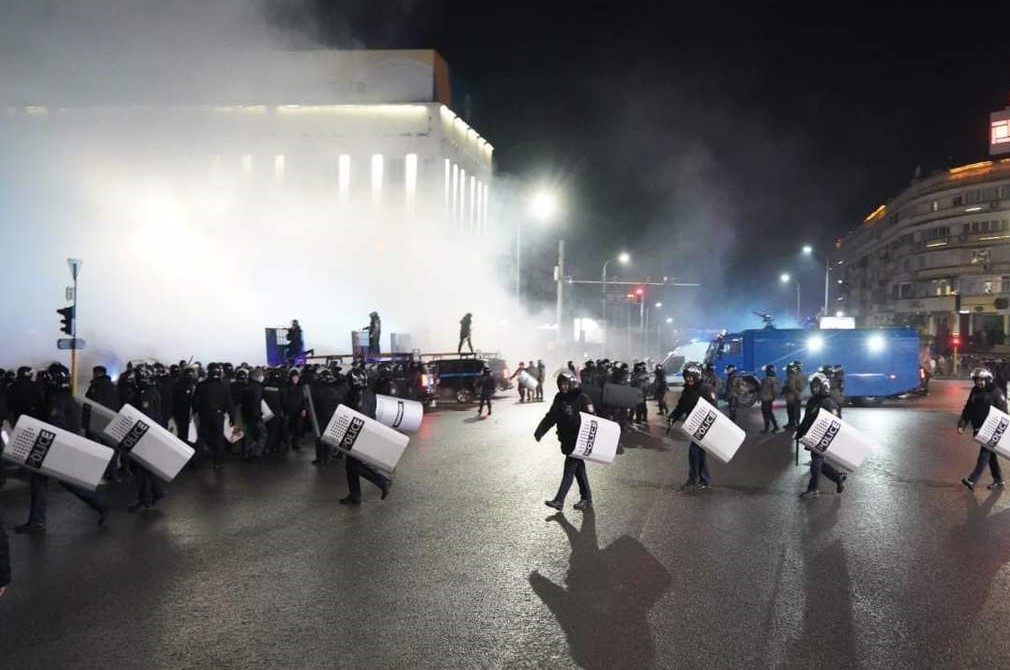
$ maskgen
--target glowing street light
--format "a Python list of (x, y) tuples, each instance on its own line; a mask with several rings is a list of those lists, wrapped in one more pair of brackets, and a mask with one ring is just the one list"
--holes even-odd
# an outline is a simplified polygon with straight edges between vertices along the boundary
[[(827, 316), (828, 312), (829, 290), (829, 274), (830, 268), (828, 258), (825, 256), (824, 261), (825, 272), (824, 277), (824, 294), (823, 315)], [(810, 245), (804, 245), (801, 250), (803, 254), (819, 260), (814, 253), (814, 248)]]
[(791, 280), (795, 284), (796, 290), (796, 320), (798, 326), (800, 323), (801, 312), (800, 291), (801, 291), (798, 279), (794, 279), (789, 273), (782, 273), (780, 276), (780, 282), (787, 285)]
[(560, 202), (556, 193), (545, 189), (541, 189), (534, 193), (530, 200), (529, 207), (530, 215), (535, 219), (542, 222), (546, 222), (555, 219), (560, 210)]
[(655, 304), (655, 308), (657, 309), (661, 309), (663, 305), (663, 303), (661, 302), (656, 302)]
[(603, 264), (601, 285), (602, 291), (602, 322), (606, 324), (606, 294), (607, 272), (607, 266), (616, 259), (621, 265), (627, 265), (630, 261), (630, 255), (626, 252), (622, 252), (615, 258), (609, 259)]

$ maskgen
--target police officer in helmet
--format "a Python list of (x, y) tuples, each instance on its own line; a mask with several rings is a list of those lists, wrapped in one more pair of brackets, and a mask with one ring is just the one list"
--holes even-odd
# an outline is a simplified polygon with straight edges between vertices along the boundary
[[(381, 491), (381, 499), (385, 500), (391, 491), (392, 481), (365, 463), (360, 461), (350, 454), (346, 454), (345, 467), (349, 491), (348, 496), (339, 500), (339, 504), (356, 506), (361, 504), (361, 490), (360, 477), (364, 477), (378, 487)], [(367, 387), (367, 378), (363, 369), (356, 368), (351, 371), (350, 378), (350, 386), (347, 405), (353, 409), (371, 418), (375, 419), (376, 401), (375, 394)]]
[(565, 457), (562, 480), (554, 499), (545, 501), (545, 505), (560, 511), (564, 505), (564, 500), (571, 486), (573, 478), (577, 481), (580, 493), (580, 499), (573, 508), (582, 511), (592, 508), (592, 496), (584, 460), (572, 457), (581, 425), (581, 412), (595, 414), (590, 398), (580, 390), (577, 378), (570, 371), (564, 371), (557, 379), (558, 391), (550, 408), (535, 430), (534, 437), (538, 442), (552, 427), (556, 426), (561, 450)]
[[(970, 372), (973, 385), (957, 424), (958, 433), (963, 433), (969, 422), (975, 435), (984, 423), (992, 406), (1007, 413), (1007, 398), (994, 382), (994, 374), (984, 367), (976, 367)], [(1004, 484), (1000, 465), (995, 452), (981, 446), (974, 471), (960, 481), (970, 490), (974, 489), (987, 465), (994, 481), (986, 488), (992, 490), (1002, 488)]]
[[(690, 414), (695, 408), (699, 399), (703, 398), (714, 405), (716, 401), (715, 392), (702, 381), (702, 369), (695, 363), (689, 363), (683, 368), (684, 388), (677, 405), (669, 417), (668, 421), (670, 425)], [(706, 462), (706, 452), (696, 442), (691, 442), (688, 452), (689, 468), (689, 477), (682, 489), (687, 490), (698, 489), (703, 490), (710, 488), (711, 481)]]
[[(803, 419), (796, 432), (796, 440), (800, 439), (810, 430), (820, 411), (825, 411), (840, 417), (841, 413), (840, 406), (831, 394), (831, 380), (822, 372), (817, 372), (810, 376), (810, 386), (811, 396), (808, 400), (805, 410)], [(823, 456), (815, 450), (805, 447), (811, 453), (810, 478), (807, 489), (800, 498), (813, 498), (819, 495), (818, 485), (821, 473), (836, 484), (836, 490), (839, 494), (843, 492), (846, 475), (837, 471), (830, 463), (826, 462)]]

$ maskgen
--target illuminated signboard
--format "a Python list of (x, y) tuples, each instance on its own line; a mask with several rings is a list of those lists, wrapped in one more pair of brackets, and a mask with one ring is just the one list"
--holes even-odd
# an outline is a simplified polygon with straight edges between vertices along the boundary
[(990, 113), (990, 144), (989, 151), (990, 155), (994, 156), (1006, 154), (1010, 154), (1010, 110), (1005, 110), (1001, 111)]

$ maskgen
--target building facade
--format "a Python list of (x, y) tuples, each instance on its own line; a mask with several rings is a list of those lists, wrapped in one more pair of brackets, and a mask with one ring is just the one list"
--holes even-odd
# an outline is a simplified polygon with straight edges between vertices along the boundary
[(953, 336), (959, 336), (965, 348), (1008, 352), (1010, 284), (1010, 158), (965, 165), (916, 179), (894, 199), (870, 213), (858, 228), (837, 242), (830, 261), (836, 293), (835, 309), (855, 318), (859, 327), (908, 325), (917, 328), (926, 341), (934, 342), (937, 353), (949, 350)]

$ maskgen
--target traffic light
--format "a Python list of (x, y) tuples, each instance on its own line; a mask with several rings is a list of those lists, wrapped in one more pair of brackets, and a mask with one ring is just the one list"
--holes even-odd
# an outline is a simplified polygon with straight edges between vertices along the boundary
[(634, 291), (634, 300), (635, 304), (642, 304), (644, 300), (645, 292), (644, 287), (636, 287)]
[(75, 310), (74, 306), (70, 306), (57, 310), (57, 312), (61, 317), (61, 331), (69, 335), (72, 335), (74, 326)]
[(958, 348), (962, 345), (961, 339), (959, 335), (952, 335), (950, 339), (950, 348)]

